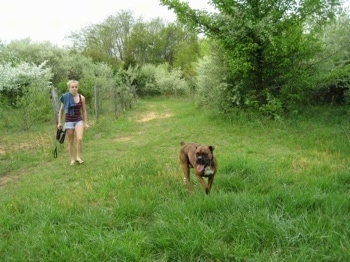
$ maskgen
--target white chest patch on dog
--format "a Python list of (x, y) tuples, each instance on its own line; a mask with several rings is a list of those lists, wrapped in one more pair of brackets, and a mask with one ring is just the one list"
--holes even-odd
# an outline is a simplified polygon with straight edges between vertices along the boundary
[(209, 167), (211, 166), (206, 166), (204, 170), (204, 174), (207, 176), (215, 174), (214, 173), (214, 171)]

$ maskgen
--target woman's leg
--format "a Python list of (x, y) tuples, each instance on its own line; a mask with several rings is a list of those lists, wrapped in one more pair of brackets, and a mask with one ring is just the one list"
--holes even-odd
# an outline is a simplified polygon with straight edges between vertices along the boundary
[(75, 160), (74, 155), (74, 129), (66, 129), (66, 131), (68, 138), (68, 148), (70, 159), (70, 163), (73, 164), (74, 164)]
[(76, 159), (78, 162), (82, 162), (81, 156), (82, 154), (83, 140), (83, 136), (84, 126), (82, 121), (78, 123), (77, 124), (75, 127), (75, 131), (77, 143), (77, 152)]

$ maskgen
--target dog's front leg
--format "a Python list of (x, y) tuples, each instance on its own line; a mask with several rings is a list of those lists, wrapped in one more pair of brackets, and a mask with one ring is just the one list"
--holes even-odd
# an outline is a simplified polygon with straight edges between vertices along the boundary
[(196, 174), (196, 176), (198, 180), (205, 191), (207, 195), (208, 194), (209, 194), (210, 189), (209, 189), (208, 185), (203, 178), (203, 177), (198, 174)]
[(210, 191), (214, 180), (214, 175), (213, 175), (209, 177), (208, 178), (208, 190), (207, 194), (209, 194)]

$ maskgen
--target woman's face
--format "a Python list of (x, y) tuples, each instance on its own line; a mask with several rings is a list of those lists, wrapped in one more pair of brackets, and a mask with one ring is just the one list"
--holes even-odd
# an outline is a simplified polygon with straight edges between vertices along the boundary
[(74, 96), (74, 95), (78, 94), (78, 84), (76, 83), (71, 83), (69, 88), (69, 92)]

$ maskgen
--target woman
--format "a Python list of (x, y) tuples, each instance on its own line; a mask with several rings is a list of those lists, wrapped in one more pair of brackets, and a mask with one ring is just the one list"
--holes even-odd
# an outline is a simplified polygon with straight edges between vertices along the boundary
[[(65, 123), (64, 128), (68, 137), (68, 147), (70, 159), (70, 165), (74, 165), (76, 163), (81, 164), (85, 163), (84, 162), (81, 157), (82, 152), (83, 138), (83, 134), (84, 128), (88, 128), (89, 126), (87, 123), (87, 115), (85, 97), (78, 93), (79, 82), (75, 80), (69, 80), (67, 84), (68, 88), (68, 92), (62, 95), (60, 99), (61, 103), (58, 116), (58, 123), (57, 127), (62, 129), (62, 124), (61, 119), (64, 111), (65, 117)], [(76, 158), (74, 155), (74, 138), (76, 135)]]

